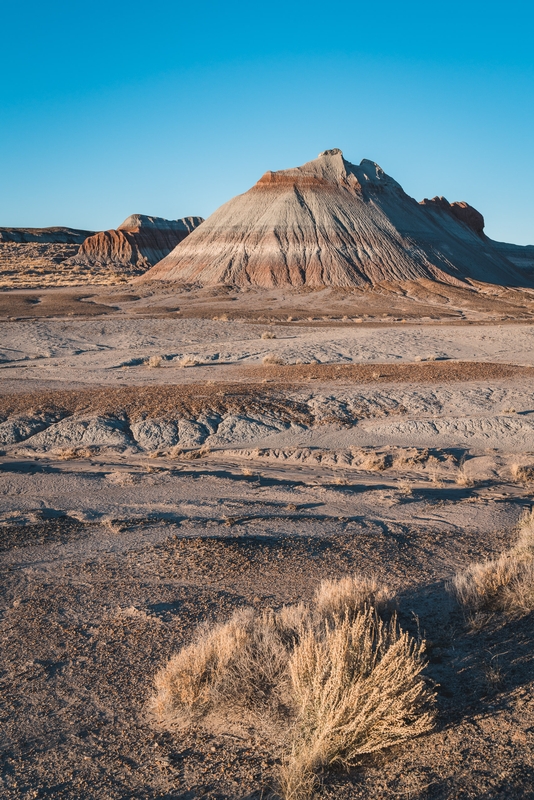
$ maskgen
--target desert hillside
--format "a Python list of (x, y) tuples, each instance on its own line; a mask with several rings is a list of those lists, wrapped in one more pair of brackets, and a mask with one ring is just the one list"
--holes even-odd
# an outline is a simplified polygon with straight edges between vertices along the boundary
[(249, 191), (230, 200), (207, 219), (202, 226), (142, 278), (211, 285), (221, 283), (237, 285), (305, 287), (335, 286), (344, 287), (374, 285), (382, 281), (399, 281), (426, 278), (457, 285), (468, 279), (507, 285), (522, 285), (531, 282), (531, 276), (521, 273), (513, 262), (483, 234), (484, 221), (481, 214), (464, 202), (450, 203), (441, 197), (419, 203), (405, 193), (400, 185), (372, 161), (364, 160), (358, 166), (346, 161), (338, 148), (320, 154), (318, 158), (298, 168), (266, 173)]

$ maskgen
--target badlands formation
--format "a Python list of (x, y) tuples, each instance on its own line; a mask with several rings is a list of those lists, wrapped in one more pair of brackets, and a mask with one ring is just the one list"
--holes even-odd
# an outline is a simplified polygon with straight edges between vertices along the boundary
[(66, 228), (25, 229), (9, 228), (0, 229), (0, 288), (22, 288), (77, 285), (90, 283), (111, 284), (125, 281), (144, 272), (165, 256), (203, 221), (201, 217), (188, 217), (176, 220), (169, 220), (137, 214), (128, 217), (117, 229), (97, 233)]
[(71, 263), (80, 264), (97, 269), (103, 266), (116, 268), (117, 273), (124, 272), (131, 276), (142, 273), (162, 259), (173, 250), (176, 245), (182, 241), (204, 220), (200, 217), (188, 217), (176, 220), (170, 220), (138, 214), (130, 215), (116, 230), (110, 230), (98, 233), (85, 239), (76, 256), (71, 259)]
[[(332, 150), (297, 170), (266, 174), (253, 189), (222, 207), (193, 231), (140, 280), (117, 284), (97, 259), (118, 259), (128, 276), (160, 252), (151, 235), (165, 228), (136, 216), (124, 228), (57, 246), (77, 248), (87, 261), (81, 286), (34, 285), (0, 292), (0, 796), (9, 800), (32, 797), (167, 800), (258, 800), (278, 796), (280, 767), (291, 744), (275, 744), (254, 725), (254, 713), (235, 727), (179, 724), (153, 718), (154, 676), (176, 652), (192, 643), (199, 625), (223, 622), (245, 606), (261, 612), (312, 600), (321, 580), (362, 574), (390, 587), (403, 630), (427, 641), (425, 678), (436, 693), (434, 728), (426, 734), (361, 759), (354, 769), (321, 772), (316, 795), (331, 800), (431, 800), (532, 798), (534, 767), (534, 641), (531, 593), (520, 606), (464, 608), (449, 587), (457, 571), (514, 547), (522, 520), (531, 508), (534, 482), (534, 302), (531, 249), (494, 242), (484, 235), (482, 216), (468, 205), (438, 198), (417, 203), (370, 161), (354, 167)], [(0, 248), (48, 245), (39, 240), (5, 240)]]
[[(526, 278), (502, 249), (483, 234), (484, 220), (481, 214), (464, 202), (449, 203), (441, 197), (419, 203), (405, 193), (400, 185), (373, 162), (364, 159), (358, 167), (345, 160), (339, 148), (321, 153), (318, 158), (298, 168), (266, 173), (248, 192), (232, 199), (210, 216), (197, 231), (146, 274), (145, 278), (187, 283), (301, 287), (339, 286), (346, 287), (425, 278), (453, 284), (469, 279), (507, 285), (524, 285)], [(527, 252), (523, 259), (530, 268), (534, 266), (533, 252)]]

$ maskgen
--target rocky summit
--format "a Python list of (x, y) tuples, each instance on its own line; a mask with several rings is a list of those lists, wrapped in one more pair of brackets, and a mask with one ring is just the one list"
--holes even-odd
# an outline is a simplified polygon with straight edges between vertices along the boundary
[(202, 217), (194, 216), (173, 220), (139, 214), (132, 214), (116, 229), (103, 231), (90, 236), (82, 243), (78, 252), (70, 261), (74, 264), (81, 264), (90, 267), (112, 266), (121, 271), (127, 270), (129, 274), (136, 274), (144, 271), (165, 257), (180, 242), (203, 221)]
[(374, 162), (364, 159), (358, 166), (348, 162), (339, 149), (331, 149), (298, 168), (265, 173), (252, 188), (223, 205), (143, 277), (185, 283), (299, 287), (342, 286), (346, 287), (423, 278), (455, 284), (471, 279), (507, 285), (524, 285), (526, 278), (519, 267), (530, 265), (530, 254), (509, 259), (510, 252), (485, 236), (483, 216), (466, 202), (449, 203), (443, 196), (417, 202)]

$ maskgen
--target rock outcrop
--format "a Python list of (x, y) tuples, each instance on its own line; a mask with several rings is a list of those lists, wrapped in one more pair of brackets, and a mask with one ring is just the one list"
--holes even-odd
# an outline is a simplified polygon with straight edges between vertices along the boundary
[(442, 196), (429, 199), (426, 198), (419, 204), (438, 208), (450, 214), (458, 220), (466, 225), (482, 238), (485, 224), (483, 215), (473, 207), (464, 201), (457, 201), (450, 203)]
[(400, 185), (372, 161), (364, 160), (357, 166), (346, 161), (338, 148), (320, 154), (318, 158), (298, 168), (266, 173), (249, 191), (232, 199), (212, 214), (203, 224), (142, 278), (208, 285), (223, 283), (241, 286), (356, 286), (381, 282), (429, 278), (457, 284), (467, 278), (502, 284), (521, 284), (525, 281), (514, 265), (483, 233), (484, 217), (466, 203), (449, 203), (443, 198), (418, 202), (406, 194)]
[(95, 232), (65, 227), (49, 227), (47, 228), (0, 228), (0, 243), (10, 242), (15, 243), (28, 243), (81, 244), (90, 236)]
[(175, 246), (188, 236), (204, 219), (194, 216), (176, 220), (170, 220), (138, 214), (134, 214), (128, 217), (117, 229), (100, 232), (88, 237), (83, 243), (75, 256), (70, 259), (71, 263), (97, 268), (105, 267), (114, 268), (117, 273), (139, 274), (144, 272), (171, 252)]

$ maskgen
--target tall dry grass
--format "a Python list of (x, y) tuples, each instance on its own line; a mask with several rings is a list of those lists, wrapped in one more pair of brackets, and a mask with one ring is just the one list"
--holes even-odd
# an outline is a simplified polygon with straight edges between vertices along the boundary
[(304, 800), (310, 796), (318, 769), (338, 764), (348, 767), (356, 764), (362, 756), (401, 742), (428, 731), (432, 725), (434, 717), (429, 690), (419, 675), (424, 667), (423, 646), (399, 628), (395, 617), (384, 623), (373, 608), (367, 608), (352, 619), (347, 615), (334, 626), (327, 624), (323, 636), (308, 628), (289, 660), (292, 694), (297, 715), (293, 724), (291, 751), (282, 764), (281, 781), (283, 796), (289, 800)]
[(339, 619), (347, 618), (353, 620), (357, 614), (368, 608), (374, 608), (378, 614), (382, 614), (393, 604), (394, 595), (388, 587), (380, 584), (375, 579), (362, 576), (347, 576), (340, 579), (322, 581), (314, 596), (314, 606), (316, 614), (319, 618), (327, 621), (332, 625)]
[(514, 617), (529, 613), (534, 610), (534, 515), (532, 511), (520, 521), (519, 536), (515, 544), (497, 557), (481, 562), (475, 562), (454, 577), (452, 584), (452, 589), (457, 599), (469, 614), (476, 614), (482, 612), (505, 612)]
[(228, 622), (199, 630), (196, 640), (174, 656), (156, 677), (156, 692), (150, 707), (158, 723), (168, 728), (200, 724), (213, 730), (231, 729), (241, 725), (268, 740), (281, 761), (280, 783), (282, 795), (289, 800), (303, 800), (312, 796), (316, 771), (336, 763), (347, 765), (356, 763), (361, 756), (423, 733), (432, 727), (434, 694), (420, 675), (425, 665), (423, 646), (399, 628), (395, 615), (391, 613), (392, 594), (372, 580), (349, 578), (321, 583), (312, 603), (287, 606), (277, 611), (245, 609), (236, 612)]

